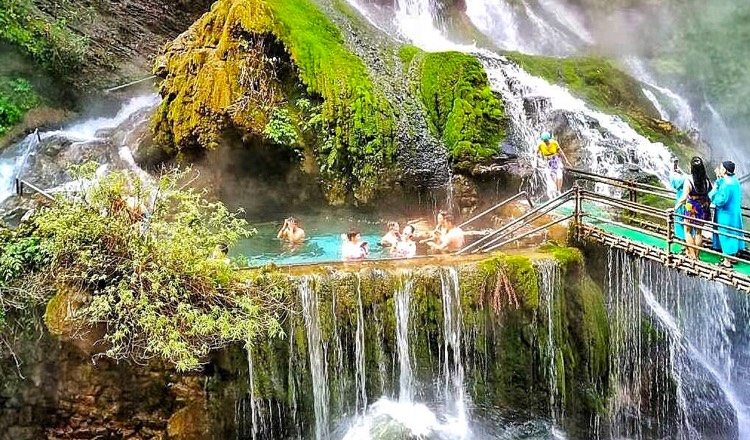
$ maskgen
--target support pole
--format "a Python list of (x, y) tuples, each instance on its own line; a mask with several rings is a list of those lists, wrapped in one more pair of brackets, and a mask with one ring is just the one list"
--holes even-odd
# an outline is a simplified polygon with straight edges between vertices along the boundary
[(573, 188), (575, 196), (574, 224), (575, 233), (574, 233), (576, 241), (580, 241), (581, 237), (580, 236), (582, 217), (582, 199), (581, 188), (578, 183), (575, 183)]
[(674, 235), (675, 219), (674, 214), (675, 212), (673, 208), (667, 209), (667, 220), (666, 241), (667, 251), (666, 260), (666, 264), (669, 268), (673, 266), (673, 256), (671, 248), (674, 240)]

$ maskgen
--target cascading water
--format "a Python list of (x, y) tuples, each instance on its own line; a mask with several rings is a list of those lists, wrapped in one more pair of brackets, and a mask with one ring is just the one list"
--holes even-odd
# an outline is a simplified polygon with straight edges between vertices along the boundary
[[(664, 145), (651, 142), (636, 132), (620, 118), (593, 110), (583, 101), (574, 97), (565, 89), (528, 74), (508, 59), (486, 50), (479, 50), (474, 46), (461, 45), (451, 42), (438, 27), (437, 3), (433, 0), (404, 0), (396, 3), (396, 23), (401, 34), (414, 44), (427, 51), (456, 50), (471, 53), (477, 56), (484, 65), (489, 77), (491, 88), (502, 95), (506, 113), (510, 121), (508, 140), (520, 154), (526, 167), (534, 170), (528, 186), (532, 192), (550, 197), (555, 196), (555, 187), (550, 175), (534, 164), (537, 160), (536, 150), (540, 133), (544, 131), (564, 131), (567, 139), (574, 139), (577, 144), (578, 158), (576, 166), (613, 177), (622, 176), (631, 171), (634, 166), (647, 173), (653, 174), (667, 182), (672, 155)], [(484, 1), (469, 1), (467, 3), (467, 13), (471, 15), (472, 10), (480, 11), (476, 15), (487, 18), (489, 11), (502, 6), (503, 2), (490, 4)], [(571, 13), (568, 19), (573, 21), (575, 14)]]
[(249, 347), (245, 350), (247, 351), (248, 373), (248, 380), (250, 399), (252, 430), (252, 439), (256, 440), (259, 429), (259, 425), (258, 410), (255, 392), (255, 386), (252, 349)]
[(315, 421), (315, 440), (326, 440), (330, 438), (329, 429), (329, 403), (328, 380), (328, 365), (326, 353), (322, 340), (317, 294), (315, 287), (315, 277), (302, 277), (298, 285), (298, 289), (302, 305), (309, 355), (309, 367), (312, 379)]
[[(448, 405), (448, 409), (454, 411), (459, 424), (467, 430), (466, 397), (464, 381), (464, 366), (462, 360), (462, 330), (463, 326), (458, 273), (455, 268), (448, 268), (441, 272), (443, 312), (443, 330), (444, 344), (443, 375), (444, 397), (445, 401)], [(465, 438), (469, 433), (465, 431), (461, 433), (461, 438)]]
[(414, 382), (411, 364), (411, 356), (409, 342), (409, 319), (411, 311), (411, 293), (413, 286), (412, 280), (405, 280), (404, 286), (400, 289), (396, 290), (395, 297), (397, 338), (396, 336), (399, 364), (399, 401), (405, 403), (409, 403), (413, 401), (414, 397)]
[(717, 438), (750, 438), (750, 431), (746, 368), (736, 373), (734, 369), (737, 359), (747, 359), (748, 339), (737, 332), (736, 313), (746, 317), (748, 300), (744, 294), (704, 279), (690, 278), (652, 262), (634, 260), (621, 251), (611, 251), (609, 261), (610, 278), (609, 295), (613, 326), (613, 345), (615, 349), (610, 368), (616, 392), (611, 411), (610, 430), (613, 437), (646, 438), (669, 434), (672, 438), (693, 439), (713, 435)]
[(9, 146), (0, 153), (0, 202), (6, 200), (12, 193), (15, 176), (20, 173), (21, 177), (45, 189), (49, 189), (66, 183), (65, 170), (69, 164), (87, 160), (97, 160), (104, 166), (112, 166), (133, 171), (143, 178), (147, 176), (135, 163), (130, 148), (135, 142), (137, 136), (147, 125), (151, 111), (159, 104), (160, 98), (155, 93), (131, 98), (124, 102), (116, 114), (110, 117), (98, 117), (71, 124), (63, 129), (40, 132), (38, 143), (33, 135), (29, 135), (19, 142)]
[(534, 264), (539, 278), (539, 288), (547, 324), (547, 339), (546, 343), (547, 373), (549, 396), (550, 417), (554, 423), (559, 422), (562, 417), (560, 401), (559, 374), (558, 362), (562, 362), (563, 358), (557, 346), (555, 337), (558, 330), (555, 313), (555, 301), (559, 296), (562, 285), (562, 275), (560, 265), (555, 260), (542, 260)]
[(358, 274), (356, 286), (357, 294), (357, 324), (355, 340), (356, 374), (355, 372), (356, 380), (357, 395), (356, 404), (356, 411), (360, 410), (364, 413), (367, 407), (366, 379), (365, 362), (365, 351), (364, 328), (365, 323), (362, 300), (361, 289), (361, 279)]

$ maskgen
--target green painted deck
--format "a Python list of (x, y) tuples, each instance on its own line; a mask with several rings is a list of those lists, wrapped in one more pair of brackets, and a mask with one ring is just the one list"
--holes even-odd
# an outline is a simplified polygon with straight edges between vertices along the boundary
[[(613, 220), (611, 213), (592, 202), (586, 201), (581, 205), (585, 213), (584, 222), (588, 225), (593, 226), (612, 236), (621, 237), (667, 252), (667, 242), (666, 238), (657, 237), (656, 234), (645, 231), (628, 228), (596, 220), (600, 218), (608, 220)], [(699, 258), (702, 262), (718, 266), (722, 258), (718, 255), (706, 252), (701, 252)], [(750, 277), (750, 263), (746, 262), (739, 262), (734, 265), (732, 270), (738, 274), (745, 276)], [(573, 214), (575, 210), (575, 205), (571, 200), (555, 210), (556, 214), (565, 216)], [(672, 243), (671, 253), (677, 254), (683, 250), (684, 246)]]

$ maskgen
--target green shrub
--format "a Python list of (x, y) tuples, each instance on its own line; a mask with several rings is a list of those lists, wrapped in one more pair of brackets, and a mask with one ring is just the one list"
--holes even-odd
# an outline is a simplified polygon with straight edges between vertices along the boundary
[(276, 144), (287, 146), (297, 146), (299, 139), (295, 125), (287, 109), (277, 108), (273, 110), (271, 118), (264, 130), (264, 133), (267, 138)]
[[(33, 238), (9, 239), (4, 242), (2, 260), (3, 276), (16, 277), (24, 271), (18, 267), (32, 267), (43, 275), (25, 289), (16, 291), (16, 295), (34, 296), (43, 291), (49, 294), (51, 279), (59, 292), (74, 292), (88, 298), (75, 314), (74, 329), (98, 326), (105, 331), (103, 340), (107, 355), (117, 359), (134, 359), (140, 362), (157, 356), (174, 364), (178, 370), (194, 369), (203, 361), (210, 350), (235, 342), (250, 343), (257, 334), (278, 335), (281, 330), (275, 317), (284, 289), (274, 289), (273, 279), (260, 288), (254, 281), (237, 276), (231, 263), (213, 253), (219, 244), (232, 245), (237, 239), (252, 235), (246, 223), (219, 202), (208, 202), (200, 192), (184, 189), (181, 183), (186, 173), (172, 172), (162, 175), (156, 188), (150, 189), (143, 186), (135, 176), (115, 171), (87, 188), (75, 199), (58, 198), (57, 203), (40, 211), (33, 219)], [(95, 167), (86, 165), (72, 170), (75, 178), (92, 179)], [(63, 316), (67, 314), (55, 309), (54, 300), (47, 308), (47, 316)]]

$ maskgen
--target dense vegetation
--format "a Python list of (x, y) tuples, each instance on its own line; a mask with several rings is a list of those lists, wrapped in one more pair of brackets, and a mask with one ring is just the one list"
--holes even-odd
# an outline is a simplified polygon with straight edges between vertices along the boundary
[[(281, 304), (287, 289), (277, 289), (272, 274), (237, 275), (228, 259), (213, 252), (221, 244), (232, 245), (237, 239), (251, 235), (246, 223), (219, 203), (206, 201), (199, 192), (183, 189), (184, 173), (174, 172), (162, 174), (156, 187), (146, 187), (132, 175), (115, 172), (88, 186), (74, 199), (61, 198), (35, 215), (31, 222), (15, 232), (3, 232), (0, 252), (1, 316), (33, 311), (36, 306), (48, 303), (45, 319), (51, 331), (94, 330), (100, 332), (107, 356), (141, 362), (156, 356), (174, 364), (178, 370), (192, 369), (201, 363), (210, 350), (235, 342), (249, 343), (258, 335), (275, 335), (280, 332)], [(85, 181), (93, 177), (93, 167), (84, 166), (74, 170), (74, 174)]]
[(86, 38), (72, 32), (67, 26), (66, 20), (62, 17), (52, 19), (40, 12), (31, 0), (0, 0), (0, 39), (20, 49), (48, 70), (63, 74), (68, 73), (83, 61), (86, 55), (87, 43)]
[(15, 124), (19, 122), (27, 111), (39, 104), (41, 99), (28, 81), (22, 78), (17, 78), (12, 80), (0, 80), (0, 135), (4, 134)]

